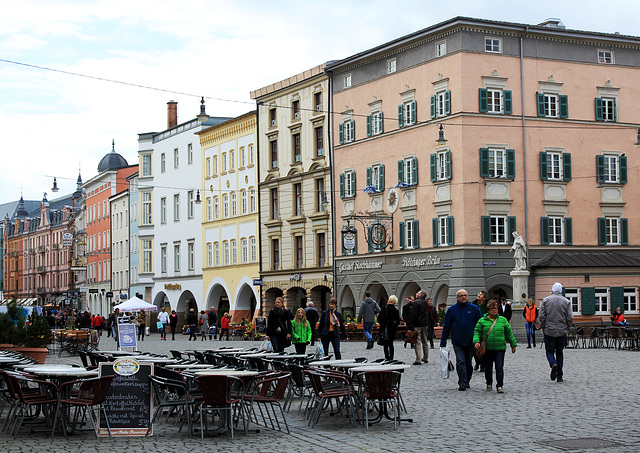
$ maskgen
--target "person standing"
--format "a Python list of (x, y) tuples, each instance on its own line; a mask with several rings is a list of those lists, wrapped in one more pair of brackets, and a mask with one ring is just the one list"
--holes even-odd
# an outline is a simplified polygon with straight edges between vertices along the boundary
[(379, 330), (382, 337), (382, 341), (386, 360), (394, 360), (394, 347), (393, 343), (396, 335), (397, 329), (400, 323), (400, 315), (396, 307), (398, 300), (395, 295), (390, 295), (388, 302), (381, 310), (378, 316), (378, 321), (380, 325)]
[(275, 301), (275, 307), (269, 312), (267, 320), (267, 335), (271, 342), (273, 348), (273, 352), (281, 352), (290, 345), (291, 337), (291, 314), (284, 306), (284, 299), (281, 297), (277, 297)]
[[(412, 330), (411, 319), (411, 311), (414, 301), (414, 297), (412, 296), (406, 299), (406, 303), (402, 306), (402, 320), (405, 324), (407, 332)], [(406, 349), (407, 342), (405, 336), (404, 347)], [(411, 344), (411, 348), (414, 348), (416, 346), (413, 344)]]
[(563, 350), (566, 345), (567, 339), (567, 334), (573, 323), (573, 317), (571, 303), (568, 299), (562, 296), (562, 285), (557, 282), (552, 285), (552, 294), (542, 300), (539, 312), (539, 318), (544, 337), (544, 341), (547, 359), (551, 368), (550, 378), (559, 382), (563, 382), (563, 369), (564, 359)]
[(504, 317), (506, 318), (508, 322), (510, 322), (512, 315), (512, 310), (511, 306), (507, 301), (505, 297), (501, 297), (500, 299), (499, 310), (499, 315)]
[(328, 354), (329, 343), (333, 346), (334, 355), (337, 360), (341, 359), (340, 344), (341, 339), (346, 340), (347, 336), (346, 329), (341, 314), (336, 310), (337, 302), (337, 298), (331, 298), (329, 302), (329, 308), (323, 311), (320, 317), (318, 331), (323, 347), (325, 356), (329, 355)]
[(480, 309), (475, 305), (468, 303), (468, 292), (464, 289), (459, 289), (456, 295), (457, 303), (450, 307), (445, 314), (441, 339), (440, 346), (442, 348), (446, 347), (447, 339), (451, 333), (451, 341), (453, 345), (456, 356), (456, 369), (458, 376), (459, 391), (464, 391), (470, 387), (470, 382), (473, 372), (472, 359), (475, 350), (473, 340), (473, 336), (476, 323), (481, 318), (480, 313)]
[(487, 306), (487, 313), (477, 323), (474, 330), (473, 342), (476, 350), (480, 348), (481, 341), (486, 341), (486, 350), (483, 358), (484, 362), (485, 378), (487, 386), (486, 391), (492, 391), (492, 371), (493, 365), (495, 362), (496, 376), (496, 389), (497, 393), (504, 393), (503, 389), (504, 381), (504, 360), (506, 349), (506, 342), (510, 342), (512, 353), (516, 352), (517, 343), (510, 326), (506, 319), (498, 314), (498, 303), (492, 300)]
[(431, 349), (435, 349), (434, 348), (435, 328), (438, 322), (438, 317), (436, 308), (433, 306), (433, 302), (432, 298), (427, 298), (427, 307), (428, 311), (427, 315), (428, 321), (428, 326), (427, 337), (430, 344)]
[(200, 330), (201, 340), (201, 342), (205, 340), (209, 329), (208, 324), (208, 317), (207, 312), (206, 314), (204, 310), (201, 310), (200, 317), (198, 322)]
[(222, 340), (223, 334), (226, 338), (226, 341), (229, 341), (230, 321), (230, 317), (228, 313), (229, 312), (225, 312), (220, 321), (220, 334), (219, 339)]
[(533, 340), (533, 347), (536, 348), (535, 329), (535, 324), (538, 318), (539, 312), (538, 308), (534, 304), (533, 298), (529, 298), (525, 307), (523, 311), (523, 316), (525, 319), (525, 325), (528, 345), (527, 348), (531, 348), (531, 343)]
[[(165, 307), (162, 307), (160, 312), (157, 317), (157, 321), (162, 322), (162, 327), (160, 328), (161, 340), (166, 341), (166, 330), (167, 326), (170, 322), (170, 318), (166, 312)], [(171, 328), (173, 336), (175, 337), (175, 328), (172, 326)], [(176, 325), (177, 323), (177, 314), (176, 316)], [(175, 311), (171, 312), (175, 314)]]
[(366, 349), (370, 349), (373, 348), (373, 342), (372, 331), (376, 316), (380, 312), (380, 308), (376, 302), (371, 297), (371, 293), (368, 291), (365, 292), (365, 298), (361, 304), (357, 320), (358, 323), (362, 322), (364, 335), (367, 341), (367, 345)]
[(316, 329), (319, 318), (318, 310), (314, 307), (314, 303), (312, 301), (308, 301), (306, 306), (305, 311), (306, 318), (310, 325), (311, 331), (311, 336), (310, 345), (314, 346), (315, 342), (317, 339), (317, 333)]
[(118, 318), (120, 315), (119, 309), (117, 307), (109, 317), (109, 321), (108, 326), (110, 328), (112, 336), (117, 343), (118, 339), (117, 341), (118, 323)]
[(187, 316), (186, 322), (189, 327), (189, 335), (188, 341), (197, 341), (197, 333), (198, 315), (192, 307)]
[[(169, 317), (166, 313), (163, 306), (163, 310), (161, 314), (162, 316), (163, 312), (166, 317), (167, 317), (168, 321), (171, 331), (172, 336), (172, 340), (175, 340), (175, 335), (177, 328), (178, 318), (177, 314), (174, 309)], [(161, 331), (162, 337), (160, 338), (166, 341), (166, 329), (167, 323), (161, 319), (159, 315), (158, 319), (163, 323), (163, 327)]]
[(417, 336), (417, 340), (415, 348), (415, 360), (413, 365), (421, 365), (423, 362), (428, 364), (428, 355), (429, 351), (427, 339), (428, 337), (428, 307), (426, 299), (426, 294), (423, 290), (419, 290), (416, 294), (416, 297), (411, 310), (411, 320), (412, 330), (416, 332)]
[(310, 324), (306, 317), (304, 308), (298, 308), (294, 319), (291, 323), (292, 342), (296, 350), (296, 354), (305, 354), (307, 344), (309, 344), (311, 340), (311, 329)]
[[(207, 315), (207, 320), (209, 328), (209, 340), (213, 340), (217, 339), (217, 316), (215, 312), (213, 305)], [(212, 331), (213, 329), (213, 333), (212, 335)]]
[(139, 313), (137, 317), (138, 327), (138, 341), (144, 341), (144, 337), (146, 325), (146, 313), (144, 310)]

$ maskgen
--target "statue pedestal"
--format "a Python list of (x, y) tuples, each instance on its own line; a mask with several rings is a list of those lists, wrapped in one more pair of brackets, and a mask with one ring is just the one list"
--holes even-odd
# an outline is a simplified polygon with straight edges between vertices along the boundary
[(530, 274), (530, 272), (526, 270), (514, 270), (510, 272), (511, 278), (512, 276), (513, 298), (514, 302), (518, 302), (522, 304), (522, 305), (526, 305), (527, 299), (529, 296), (528, 285), (528, 281)]

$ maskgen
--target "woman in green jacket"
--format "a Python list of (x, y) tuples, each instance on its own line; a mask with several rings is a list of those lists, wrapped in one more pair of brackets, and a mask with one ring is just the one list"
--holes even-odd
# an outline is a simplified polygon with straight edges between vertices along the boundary
[(473, 340), (476, 350), (480, 348), (480, 342), (486, 338), (486, 351), (484, 357), (484, 363), (485, 377), (487, 385), (487, 391), (492, 391), (492, 372), (493, 364), (495, 361), (497, 392), (503, 394), (504, 364), (504, 360), (507, 340), (511, 344), (512, 353), (515, 353), (517, 344), (511, 328), (506, 318), (498, 314), (498, 302), (492, 299), (487, 305), (487, 313), (477, 323), (475, 327)]
[(309, 322), (307, 321), (304, 309), (298, 308), (295, 318), (291, 323), (292, 329), (292, 342), (294, 345), (297, 354), (305, 354), (307, 344), (309, 344), (311, 340), (311, 327)]

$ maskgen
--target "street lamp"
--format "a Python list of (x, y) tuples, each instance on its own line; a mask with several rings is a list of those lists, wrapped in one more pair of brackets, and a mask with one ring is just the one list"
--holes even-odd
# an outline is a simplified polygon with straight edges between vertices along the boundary
[(439, 129), (439, 135), (437, 140), (436, 141), (437, 145), (442, 146), (446, 145), (447, 141), (444, 136), (443, 124), (440, 124)]

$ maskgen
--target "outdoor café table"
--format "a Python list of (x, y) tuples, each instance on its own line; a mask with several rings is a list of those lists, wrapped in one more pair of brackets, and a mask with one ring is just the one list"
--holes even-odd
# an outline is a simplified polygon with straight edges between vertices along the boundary
[(105, 351), (99, 350), (95, 352), (97, 352), (104, 355), (117, 356), (125, 356), (138, 355), (143, 354), (139, 351), (125, 351), (121, 350)]
[[(70, 368), (75, 369), (79, 369), (77, 366), (66, 364), (19, 364), (12, 367), (16, 369), (20, 369), (24, 370), (25, 368), (36, 369), (68, 369)], [(85, 368), (80, 368), (81, 370)]]
[(363, 364), (359, 364), (364, 366), (351, 367), (351, 371), (355, 373), (371, 371), (402, 371), (411, 368), (411, 365), (399, 364), (390, 364), (386, 365), (382, 364), (373, 364), (369, 365)]
[(23, 369), (24, 372), (51, 380), (53, 382), (58, 386), (67, 381), (76, 379), (92, 377), (96, 377), (99, 375), (98, 371), (90, 370), (80, 367), (76, 367), (62, 368), (52, 367), (45, 365), (39, 367), (37, 366), (28, 367)]
[(186, 371), (197, 369), (197, 370), (204, 369), (210, 369), (214, 368), (214, 365), (196, 363), (194, 364), (172, 364), (166, 365), (166, 369), (167, 368), (178, 370), (188, 370)]
[(20, 363), (21, 359), (20, 358), (4, 357), (0, 357), (0, 367), (4, 368), (5, 367), (12, 366)]
[(332, 367), (339, 366), (345, 364), (354, 364), (356, 363), (355, 359), (337, 359), (333, 360), (328, 360), (314, 361), (307, 364), (312, 367)]
[(242, 378), (256, 377), (260, 374), (259, 372), (250, 370), (240, 370), (229, 368), (228, 369), (222, 368), (216, 368), (218, 369), (202, 370), (196, 371), (193, 373), (195, 376), (210, 375), (219, 375), (234, 376)]
[(172, 364), (177, 364), (179, 361), (173, 358), (164, 357), (160, 357), (144, 356), (141, 355), (137, 356), (132, 356), (118, 357), (121, 358), (126, 358), (135, 360), (142, 363), (149, 363), (165, 365)]

